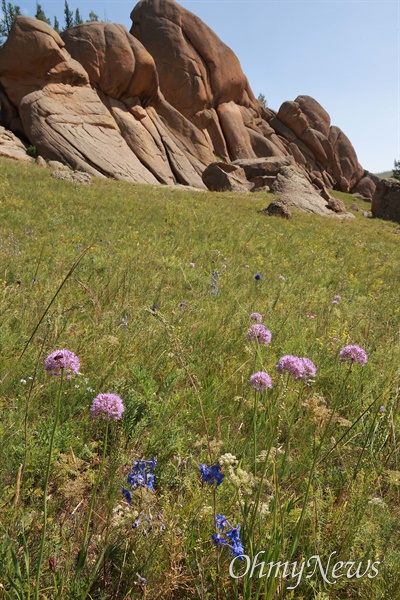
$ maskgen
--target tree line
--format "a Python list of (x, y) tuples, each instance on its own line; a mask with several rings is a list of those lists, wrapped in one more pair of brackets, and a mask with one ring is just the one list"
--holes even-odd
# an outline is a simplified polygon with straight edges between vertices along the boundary
[[(10, 32), (13, 23), (16, 17), (21, 15), (21, 10), (20, 6), (1, 0), (1, 8), (2, 16), (0, 20), (0, 38), (2, 38), (0, 45), (4, 42), (4, 38), (7, 38)], [(68, 29), (73, 26), (81, 24), (84, 22), (79, 9), (71, 10), (67, 0), (65, 0), (64, 7), (64, 22), (62, 27), (57, 17), (53, 17), (53, 29), (59, 33)], [(49, 18), (47, 18), (43, 9), (39, 3), (36, 3), (36, 11), (35, 18), (44, 22), (51, 26), (51, 22)], [(90, 11), (86, 22), (95, 22), (99, 21), (99, 17), (94, 11)]]

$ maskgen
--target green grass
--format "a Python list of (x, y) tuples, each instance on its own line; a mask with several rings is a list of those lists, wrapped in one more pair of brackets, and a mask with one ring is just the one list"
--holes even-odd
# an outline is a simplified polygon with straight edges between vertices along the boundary
[[(399, 500), (400, 468), (398, 463), (400, 339), (399, 281), (400, 277), (399, 225), (355, 214), (355, 219), (342, 221), (295, 212), (291, 221), (269, 218), (258, 212), (274, 198), (267, 194), (196, 193), (96, 179), (90, 188), (53, 180), (46, 169), (0, 161), (0, 309), (1, 313), (0, 462), (0, 598), (33, 598), (43, 523), (43, 489), (60, 380), (45, 374), (42, 361), (53, 349), (68, 348), (80, 357), (82, 374), (63, 382), (59, 423), (55, 431), (47, 503), (48, 514), (39, 598), (190, 599), (395, 599), (399, 585)], [(249, 557), (265, 549), (264, 560), (299, 562), (317, 554), (326, 562), (333, 551), (335, 562), (380, 562), (377, 577), (341, 578), (332, 586), (317, 572), (290, 592), (294, 579), (246, 577), (235, 580), (229, 575), (230, 551), (213, 547), (214, 512), (225, 514), (233, 525), (241, 524), (242, 543)], [(94, 502), (85, 565), (76, 566), (104, 446), (105, 423), (91, 420), (89, 408), (98, 392), (113, 392), (124, 398), (124, 419), (110, 424), (103, 475)], [(121, 493), (133, 459), (157, 457), (154, 493), (143, 488), (133, 492), (131, 510)], [(284, 353), (308, 357), (319, 367), (314, 383), (307, 385), (276, 374), (275, 365)], [(246, 340), (250, 312), (259, 311), (272, 336), (271, 345), (255, 347)], [(218, 488), (200, 482), (198, 463), (210, 464), (229, 454), (223, 461), (224, 480)], [(369, 353), (366, 366), (345, 366), (337, 355), (346, 344), (359, 344)], [(247, 384), (251, 373), (265, 369), (273, 378), (274, 389), (256, 397)], [(334, 192), (349, 208), (354, 197)], [(331, 305), (335, 295), (342, 296), (338, 306)], [(70, 271), (86, 248), (82, 261)], [(357, 201), (367, 211), (371, 205)], [(141, 586), (138, 574), (148, 582)]]
[(392, 170), (384, 172), (378, 173), (377, 172), (377, 176), (381, 178), (382, 179), (387, 179), (391, 177), (393, 177), (393, 172)]

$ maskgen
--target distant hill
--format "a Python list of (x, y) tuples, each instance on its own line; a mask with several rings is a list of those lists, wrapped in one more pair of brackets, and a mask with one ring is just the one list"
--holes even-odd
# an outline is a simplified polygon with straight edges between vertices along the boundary
[(385, 172), (377, 173), (376, 175), (382, 179), (387, 179), (393, 176), (393, 171), (389, 171)]

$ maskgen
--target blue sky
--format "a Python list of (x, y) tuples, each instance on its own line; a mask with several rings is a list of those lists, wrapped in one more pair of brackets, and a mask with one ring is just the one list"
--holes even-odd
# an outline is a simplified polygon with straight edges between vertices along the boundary
[[(400, 0), (182, 0), (180, 4), (195, 13), (213, 29), (217, 34), (236, 54), (255, 94), (264, 93), (270, 107), (277, 110), (284, 100), (293, 100), (299, 95), (312, 95), (329, 113), (333, 124), (341, 127), (354, 146), (362, 167), (374, 172), (392, 169), (394, 159), (400, 159)], [(88, 18), (89, 11), (94, 10), (100, 18), (123, 24), (129, 29), (131, 24), (129, 15), (136, 3), (132, 1), (88, 0), (68, 0), (71, 9), (79, 8), (84, 19)], [(64, 0), (43, 0), (41, 4), (47, 17), (57, 16), (63, 23)], [(24, 14), (34, 16), (36, 2), (29, 0), (13, 2), (20, 5)]]

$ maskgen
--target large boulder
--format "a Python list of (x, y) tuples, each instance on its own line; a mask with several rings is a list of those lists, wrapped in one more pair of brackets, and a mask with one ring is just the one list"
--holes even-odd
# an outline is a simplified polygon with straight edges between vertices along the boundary
[(247, 106), (258, 106), (256, 101), (236, 56), (201, 19), (172, 0), (142, 0), (136, 5), (131, 14), (132, 24), (131, 33), (143, 44), (153, 57), (159, 74), (160, 88), (166, 99), (189, 119), (198, 112), (230, 101)]
[(372, 200), (371, 212), (373, 216), (378, 218), (395, 221), (395, 222), (400, 223), (400, 180), (393, 178), (388, 179), (382, 179), (378, 184)]
[[(307, 212), (325, 216), (339, 216), (327, 207), (327, 202), (324, 200), (307, 179), (299, 170), (292, 166), (288, 166), (282, 168), (270, 189), (272, 193), (279, 196), (280, 201), (289, 206)], [(345, 216), (350, 216), (346, 212)]]
[(244, 170), (237, 165), (220, 162), (213, 162), (204, 171), (202, 175), (203, 181), (209, 190), (214, 191), (229, 191), (246, 192), (251, 190), (254, 184), (248, 182)]
[(292, 166), (295, 164), (292, 158), (288, 156), (289, 157), (270, 157), (250, 159), (240, 159), (233, 161), (233, 164), (243, 169), (248, 180), (251, 180), (257, 177), (268, 176), (275, 176), (280, 172), (283, 167)]

